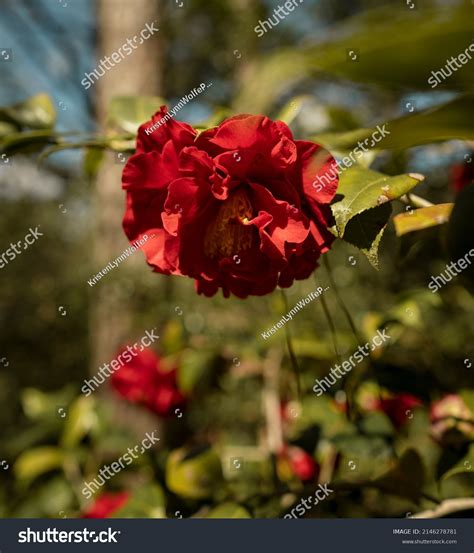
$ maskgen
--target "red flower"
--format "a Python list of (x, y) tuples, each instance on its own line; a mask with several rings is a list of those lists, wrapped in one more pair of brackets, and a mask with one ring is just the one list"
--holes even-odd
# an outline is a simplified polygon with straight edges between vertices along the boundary
[(141, 352), (136, 352), (136, 356), (129, 362), (112, 374), (111, 381), (112, 385), (119, 394), (130, 402), (144, 405), (152, 411), (161, 416), (172, 414), (176, 407), (183, 404), (184, 398), (177, 386), (177, 368), (169, 371), (162, 368), (159, 359), (151, 349), (146, 349)]
[(108, 518), (116, 511), (125, 505), (129, 498), (129, 492), (112, 493), (106, 492), (101, 494), (87, 510), (82, 514), (82, 518)]
[(474, 157), (474, 152), (471, 155), (467, 157), (465, 163), (459, 163), (452, 166), (451, 171), (452, 184), (454, 188), (457, 193), (461, 192), (465, 187), (473, 183), (474, 179), (474, 162), (472, 158)]
[(379, 409), (383, 411), (390, 419), (392, 423), (398, 430), (411, 416), (412, 409), (422, 406), (423, 402), (417, 397), (407, 393), (403, 393), (395, 396), (381, 399), (379, 403)]
[(305, 451), (299, 447), (295, 446), (289, 446), (285, 445), (278, 457), (281, 463), (288, 463), (291, 473), (304, 482), (313, 481), (318, 471), (317, 465), (314, 459)]
[(196, 280), (197, 291), (211, 297), (221, 288), (226, 298), (232, 293), (241, 298), (270, 293), (276, 286), (289, 287), (295, 279), (306, 279), (317, 266), (318, 257), (328, 250), (334, 238), (327, 228), (333, 221), (329, 205), (335, 194), (338, 182), (336, 161), (320, 145), (294, 139), (287, 125), (279, 121), (274, 122), (264, 116), (240, 115), (226, 120), (217, 127), (199, 133), (190, 126), (172, 119), (164, 106), (138, 132), (136, 153), (129, 159), (123, 173), (123, 187), (127, 193), (126, 211), (123, 222), (124, 230), (131, 242), (146, 234), (149, 238), (142, 247), (148, 262), (157, 273), (189, 276)]

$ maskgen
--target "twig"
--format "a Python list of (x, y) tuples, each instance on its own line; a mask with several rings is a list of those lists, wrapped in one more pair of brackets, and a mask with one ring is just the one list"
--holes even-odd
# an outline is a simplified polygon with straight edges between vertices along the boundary
[(398, 198), (407, 205), (411, 205), (418, 208), (430, 207), (434, 205), (433, 203), (421, 197), (414, 194), (409, 193)]
[(433, 509), (423, 511), (412, 516), (409, 518), (415, 518), (419, 519), (428, 518), (441, 518), (447, 515), (461, 511), (474, 509), (474, 498), (458, 498), (454, 499), (449, 499), (442, 502), (439, 505)]

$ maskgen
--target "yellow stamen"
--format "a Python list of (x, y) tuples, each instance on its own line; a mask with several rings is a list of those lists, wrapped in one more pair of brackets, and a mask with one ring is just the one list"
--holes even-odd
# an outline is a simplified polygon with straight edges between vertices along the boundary
[(237, 190), (228, 197), (222, 204), (215, 219), (208, 224), (204, 240), (204, 251), (206, 255), (212, 258), (223, 257), (228, 257), (250, 248), (252, 244), (254, 227), (247, 224), (252, 217), (252, 207), (245, 193), (241, 190)]

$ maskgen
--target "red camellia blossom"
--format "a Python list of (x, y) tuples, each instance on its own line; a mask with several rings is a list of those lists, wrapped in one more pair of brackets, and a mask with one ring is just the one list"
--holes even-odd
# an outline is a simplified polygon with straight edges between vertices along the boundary
[(279, 461), (282, 463), (288, 464), (291, 473), (304, 482), (313, 481), (318, 472), (318, 467), (315, 461), (308, 453), (298, 446), (289, 446), (285, 444), (278, 456)]
[(459, 163), (452, 166), (451, 170), (452, 184), (454, 188), (457, 193), (461, 192), (466, 186), (471, 185), (474, 181), (474, 152), (470, 154), (466, 154), (464, 163)]
[(239, 115), (226, 120), (218, 126), (200, 133), (189, 125), (172, 119), (164, 106), (138, 130), (136, 153), (128, 160), (123, 173), (123, 186), (127, 194), (124, 230), (131, 242), (146, 235), (150, 237), (142, 247), (148, 262), (157, 273), (183, 275), (196, 279), (197, 292), (212, 297), (220, 287), (227, 298), (231, 293), (241, 298), (270, 293), (276, 286), (289, 287), (295, 279), (306, 279), (317, 266), (319, 256), (328, 250), (334, 238), (328, 230), (333, 221), (329, 205), (335, 194), (338, 182), (336, 161), (320, 146), (310, 142), (294, 139), (288, 125), (257, 115)]
[(129, 498), (129, 492), (122, 492), (114, 493), (106, 492), (101, 494), (87, 510), (83, 513), (82, 518), (107, 518), (113, 514), (116, 511), (125, 505)]
[(385, 413), (390, 419), (393, 425), (398, 429), (410, 418), (412, 418), (412, 410), (423, 405), (423, 402), (419, 398), (408, 393), (402, 393), (395, 396), (384, 398), (381, 399), (379, 403), (379, 409)]
[(159, 358), (150, 348), (137, 353), (129, 363), (125, 364), (112, 375), (111, 382), (114, 389), (123, 397), (131, 402), (143, 405), (160, 416), (166, 416), (174, 413), (174, 409), (183, 404), (185, 399), (177, 387), (177, 368), (169, 371), (162, 368)]

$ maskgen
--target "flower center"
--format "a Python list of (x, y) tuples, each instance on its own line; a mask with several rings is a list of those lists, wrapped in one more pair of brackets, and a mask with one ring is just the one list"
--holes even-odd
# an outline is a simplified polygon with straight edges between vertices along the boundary
[(241, 190), (237, 190), (228, 197), (221, 205), (215, 219), (208, 224), (204, 239), (204, 252), (207, 256), (212, 258), (223, 257), (228, 257), (250, 248), (252, 244), (253, 234), (253, 226), (246, 225), (252, 216), (252, 207), (245, 193)]

